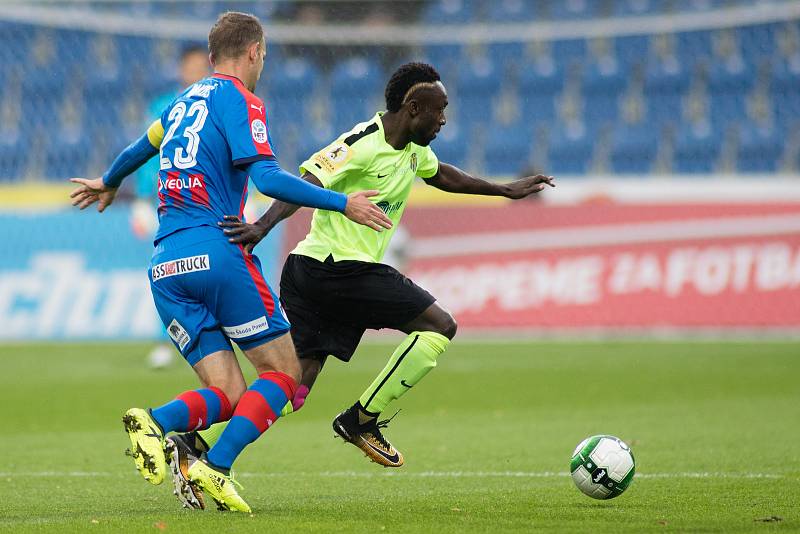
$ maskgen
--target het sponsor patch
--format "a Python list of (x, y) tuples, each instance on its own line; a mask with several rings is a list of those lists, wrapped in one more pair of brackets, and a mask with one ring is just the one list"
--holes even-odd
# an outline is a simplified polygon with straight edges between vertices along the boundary
[(251, 336), (269, 329), (269, 325), (266, 316), (262, 316), (258, 318), (243, 324), (229, 327), (223, 326), (222, 329), (227, 336), (232, 339), (239, 339)]
[(257, 118), (251, 122), (251, 132), (253, 140), (257, 143), (260, 144), (266, 143), (268, 139), (267, 133), (267, 129), (265, 123), (260, 119)]
[(199, 255), (195, 256), (175, 259), (155, 265), (152, 269), (152, 278), (153, 282), (169, 277), (193, 272), (210, 270), (210, 261), (208, 255)]

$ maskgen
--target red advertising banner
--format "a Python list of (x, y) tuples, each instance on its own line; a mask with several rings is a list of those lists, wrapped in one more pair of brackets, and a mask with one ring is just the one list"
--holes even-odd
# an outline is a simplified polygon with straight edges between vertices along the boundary
[(428, 207), (409, 209), (403, 221), (411, 236), (411, 259), (406, 273), (440, 300), (456, 317), (462, 327), (534, 329), (543, 328), (800, 328), (800, 204), (596, 204), (569, 206), (547, 206), (528, 201), (508, 205), (488, 207)]

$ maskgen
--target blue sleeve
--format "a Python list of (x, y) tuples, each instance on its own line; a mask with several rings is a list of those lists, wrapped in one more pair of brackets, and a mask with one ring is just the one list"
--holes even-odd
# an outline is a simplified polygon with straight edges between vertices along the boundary
[[(147, 161), (138, 171), (135, 176), (135, 183), (134, 192), (137, 198), (142, 199), (150, 199), (155, 197), (157, 190), (157, 178), (160, 168), (160, 163), (157, 157)], [(166, 123), (163, 118), (163, 111), (168, 108), (176, 96), (175, 92), (169, 92), (161, 95), (152, 100), (148, 109), (148, 120), (144, 127), (147, 128), (152, 120), (162, 117), (162, 123)]]
[(103, 183), (107, 186), (116, 188), (120, 186), (124, 178), (142, 166), (145, 162), (158, 153), (158, 149), (152, 146), (148, 138), (147, 133), (131, 144), (118, 155), (110, 167), (103, 176)]
[(221, 111), (221, 119), (224, 135), (230, 148), (232, 161), (235, 166), (244, 167), (255, 161), (264, 160), (274, 157), (267, 128), (267, 117), (264, 103), (257, 97), (245, 89), (240, 89), (232, 83), (220, 97), (225, 99)]
[(332, 211), (344, 212), (347, 202), (347, 196), (341, 193), (319, 187), (303, 180), (283, 170), (273, 158), (272, 160), (256, 161), (247, 168), (251, 179), (261, 193), (268, 196), (288, 203)]

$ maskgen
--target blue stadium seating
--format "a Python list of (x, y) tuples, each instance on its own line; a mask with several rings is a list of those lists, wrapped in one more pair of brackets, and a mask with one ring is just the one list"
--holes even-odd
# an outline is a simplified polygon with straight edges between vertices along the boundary
[[(612, 173), (653, 173), (656, 156), (673, 158), (663, 163), (680, 173), (706, 173), (729, 167), (743, 173), (780, 172), (788, 156), (786, 139), (800, 124), (800, 51), (787, 48), (787, 34), (800, 28), (798, 21), (748, 25), (732, 29), (673, 33), (665, 39), (651, 35), (616, 36), (606, 40), (570, 39), (544, 43), (430, 44), (404, 54), (411, 59), (427, 59), (437, 67), (451, 93), (450, 121), (433, 145), (441, 159), (498, 174), (514, 174), (531, 163), (558, 174), (582, 174), (607, 160)], [(142, 130), (147, 101), (175, 86), (175, 63), (184, 41), (43, 28), (20, 23), (0, 22), (0, 98), (15, 100), (23, 119), (17, 124), (0, 124), (0, 181), (42, 173), (50, 180), (93, 170), (87, 166), (105, 161)], [(344, 54), (316, 55), (270, 45), (267, 67), (257, 93), (266, 100), (274, 140), (287, 169), (382, 106), (384, 84), (396, 61), (386, 61), (385, 48), (364, 46)], [(629, 17), (682, 12), (701, 12), (730, 5), (722, 0), (572, 0), (535, 2), (524, 0), (430, 0), (418, 11), (421, 22), (432, 25), (445, 24), (586, 20), (609, 16)], [(221, 9), (236, 8), (236, 2), (143, 2), (133, 3), (89, 2), (89, 8), (138, 15), (159, 13), (208, 19)], [(289, 8), (285, 2), (246, 3), (267, 19)], [(41, 162), (18, 153), (30, 145), (48, 152)], [(75, 108), (81, 117), (65, 126), (60, 124), (65, 108)], [(631, 119), (628, 99), (644, 105), (641, 114)], [(533, 154), (545, 156), (546, 162), (531, 161)], [(547, 144), (534, 151), (535, 140)], [(543, 141), (534, 132), (548, 132)]]
[(688, 91), (691, 81), (691, 76), (685, 65), (676, 60), (668, 60), (664, 62), (654, 61), (647, 66), (645, 75), (644, 90), (646, 101), (648, 119), (660, 123), (680, 121), (682, 110), (682, 101)]
[(674, 170), (681, 173), (712, 173), (715, 169), (722, 143), (722, 132), (706, 122), (702, 124), (687, 124), (681, 127), (675, 143)]
[(626, 88), (628, 77), (628, 72), (622, 70), (622, 66), (614, 58), (590, 64), (584, 71), (582, 86), (584, 101), (584, 117), (591, 123), (602, 123), (616, 120), (618, 113), (618, 101)]
[(376, 63), (365, 58), (355, 57), (339, 63), (335, 66), (331, 74), (332, 119), (336, 131), (347, 131), (357, 123), (367, 120), (374, 114), (377, 96), (384, 82), (382, 70)]
[(556, 98), (564, 88), (565, 78), (565, 71), (563, 66), (551, 61), (535, 62), (520, 73), (519, 84), (519, 94), (521, 102), (522, 114), (525, 119), (530, 121), (551, 120), (556, 117)]
[(472, 147), (470, 140), (463, 127), (457, 124), (447, 124), (440, 132), (431, 145), (440, 160), (449, 163), (459, 166), (465, 166), (467, 160), (468, 152)]
[(613, 15), (619, 16), (634, 15), (647, 15), (664, 11), (665, 0), (623, 0), (619, 1), (613, 2)]
[(456, 24), (469, 22), (473, 18), (474, 2), (470, 0), (433, 0), (427, 7), (424, 17), (427, 22), (435, 24)]
[(761, 172), (775, 172), (778, 168), (784, 149), (784, 137), (778, 129), (765, 126), (749, 125), (740, 130), (739, 146), (737, 158), (737, 167), (740, 172), (748, 173)]
[(553, 3), (551, 7), (551, 15), (553, 19), (570, 19), (593, 18), (600, 14), (596, 11), (602, 3), (592, 0), (566, 0)]
[(658, 148), (659, 131), (650, 124), (645, 123), (634, 126), (618, 125), (612, 134), (611, 167), (613, 172), (623, 174), (629, 173), (646, 174), (650, 172), (656, 156)]
[(593, 138), (594, 131), (582, 124), (572, 124), (568, 125), (556, 124), (551, 133), (548, 154), (548, 172), (555, 174), (585, 174), (588, 170), (594, 149)]
[(300, 58), (294, 58), (277, 64), (269, 73), (265, 73), (263, 87), (259, 92), (263, 95), (263, 88), (266, 88), (266, 104), (269, 112), (272, 125), (286, 124), (296, 122), (306, 123), (309, 119), (308, 103), (315, 88), (319, 83), (320, 74), (312, 63)]
[(488, 20), (492, 22), (521, 21), (528, 21), (535, 20), (537, 16), (536, 8), (540, 3), (523, 0), (497, 0), (490, 3), (488, 14)]
[(481, 123), (488, 123), (492, 115), (492, 100), (499, 92), (502, 85), (502, 77), (498, 71), (498, 67), (486, 57), (464, 63), (459, 71), (459, 75), (455, 82), (458, 101), (458, 108), (460, 112), (459, 121), (464, 124)]
[(533, 143), (533, 129), (527, 121), (519, 121), (508, 125), (494, 125), (487, 130), (487, 140), (485, 144), (485, 163), (486, 171), (493, 175), (518, 175), (528, 164)]

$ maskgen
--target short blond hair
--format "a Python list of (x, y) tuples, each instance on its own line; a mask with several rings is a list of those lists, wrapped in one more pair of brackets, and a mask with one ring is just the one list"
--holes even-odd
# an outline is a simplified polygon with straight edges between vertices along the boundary
[(258, 18), (251, 14), (229, 11), (220, 15), (209, 33), (208, 42), (209, 53), (213, 62), (217, 62), (223, 59), (238, 58), (254, 43), (260, 43), (264, 38), (264, 31)]

